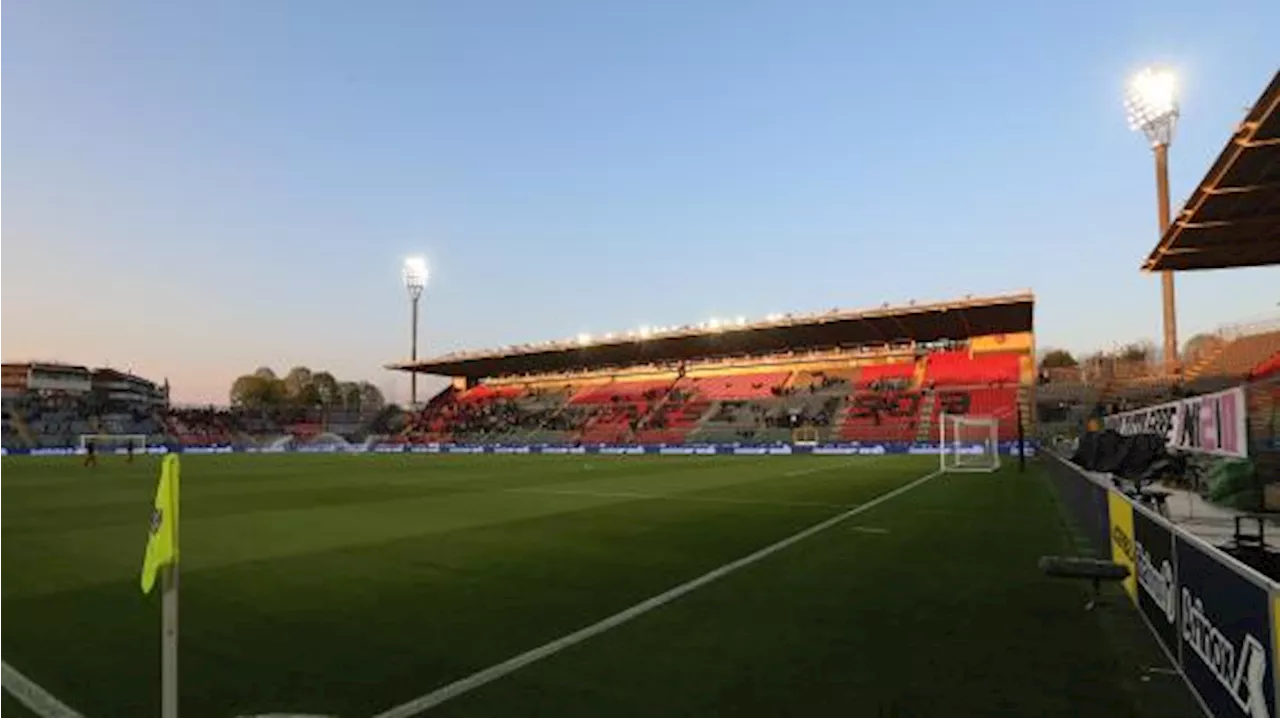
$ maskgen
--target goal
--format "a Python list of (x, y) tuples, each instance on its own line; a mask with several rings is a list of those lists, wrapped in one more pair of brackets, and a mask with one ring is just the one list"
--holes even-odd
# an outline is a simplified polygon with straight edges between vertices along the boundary
[(816, 446), (819, 442), (819, 433), (817, 427), (798, 427), (792, 431), (792, 444), (798, 446)]
[(88, 443), (92, 442), (98, 454), (126, 453), (131, 446), (135, 454), (142, 454), (146, 452), (147, 444), (147, 435), (143, 434), (84, 434), (79, 436), (79, 443), (78, 448), (81, 453), (85, 451)]
[(1001, 466), (997, 442), (998, 422), (995, 418), (942, 414), (939, 421), (940, 469), (945, 472), (994, 472)]

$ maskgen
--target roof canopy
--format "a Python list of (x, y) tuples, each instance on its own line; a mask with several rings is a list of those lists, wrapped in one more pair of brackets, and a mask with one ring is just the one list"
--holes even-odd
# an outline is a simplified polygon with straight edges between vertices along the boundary
[(787, 351), (804, 351), (900, 342), (923, 342), (1025, 332), (1032, 330), (1034, 297), (1028, 292), (1011, 295), (856, 311), (789, 317), (753, 324), (720, 328), (688, 328), (646, 338), (628, 337), (588, 344), (564, 342), (446, 356), (422, 361), (389, 365), (390, 369), (476, 379), (489, 377), (599, 369), (722, 357), (760, 356)]
[(1280, 75), (1279, 71), (1243, 121), (1184, 207), (1144, 263), (1143, 268), (1149, 270), (1192, 270), (1259, 266), (1280, 264)]

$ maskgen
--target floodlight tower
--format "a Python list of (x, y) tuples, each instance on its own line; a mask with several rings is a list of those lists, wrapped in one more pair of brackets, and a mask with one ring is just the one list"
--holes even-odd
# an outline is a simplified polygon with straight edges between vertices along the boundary
[[(1168, 68), (1145, 68), (1132, 77), (1128, 83), (1125, 104), (1130, 129), (1141, 130), (1150, 142), (1155, 156), (1159, 229), (1161, 239), (1167, 231), (1170, 223), (1170, 203), (1168, 177), (1168, 151), (1179, 116), (1177, 77)], [(1163, 318), (1163, 343), (1166, 373), (1173, 374), (1178, 368), (1178, 353), (1174, 281), (1172, 271), (1164, 270), (1161, 275)]]
[[(402, 278), (410, 299), (411, 311), (411, 347), (410, 358), (411, 362), (416, 362), (417, 356), (419, 313), (419, 307), (420, 299), (428, 279), (428, 271), (425, 259), (421, 257), (410, 257), (405, 260), (402, 269)], [(410, 373), (411, 389), (411, 407), (417, 407), (417, 371), (413, 369)]]

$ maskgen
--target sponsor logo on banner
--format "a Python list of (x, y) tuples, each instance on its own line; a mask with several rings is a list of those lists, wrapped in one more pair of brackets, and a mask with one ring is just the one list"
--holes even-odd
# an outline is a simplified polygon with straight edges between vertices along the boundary
[[(1151, 611), (1171, 625), (1177, 618), (1177, 587), (1171, 558), (1171, 536), (1168, 530), (1159, 526), (1133, 508), (1126, 498), (1112, 490), (1109, 495), (1109, 508), (1111, 523), (1112, 560), (1129, 568), (1131, 576), (1123, 581), (1127, 593), (1145, 609), (1150, 602)], [(1148, 546), (1158, 547), (1159, 556), (1154, 556)], [(1175, 644), (1167, 639), (1166, 644), (1172, 649)], [(1141, 597), (1137, 592), (1138, 587), (1143, 591)]]
[(1184, 587), (1181, 592), (1184, 618), (1183, 638), (1190, 648), (1200, 659), (1245, 715), (1262, 717), (1271, 715), (1266, 702), (1267, 655), (1263, 643), (1255, 636), (1246, 634), (1238, 645), (1226, 637), (1205, 614), (1203, 600)]
[(875, 445), (873, 446), (869, 446), (859, 447), (857, 453), (860, 455), (885, 455), (887, 451), (886, 447), (882, 445)]
[(1129, 576), (1122, 581), (1123, 588), (1133, 601), (1137, 603), (1136, 552), (1134, 534), (1133, 508), (1123, 495), (1111, 489), (1108, 493), (1108, 510), (1110, 529), (1112, 561), (1129, 568)]
[(793, 452), (791, 446), (788, 445), (784, 446), (779, 446), (771, 447), (767, 450), (769, 455), (791, 455)]
[(1125, 435), (1152, 433), (1164, 436), (1168, 447), (1180, 450), (1224, 456), (1248, 458), (1246, 424), (1247, 412), (1245, 392), (1241, 386), (1224, 391), (1176, 400), (1146, 408), (1112, 415), (1104, 419), (1104, 426)]
[(1268, 644), (1273, 624), (1268, 614), (1273, 600), (1269, 590), (1240, 572), (1246, 569), (1226, 565), (1214, 550), (1179, 536), (1176, 541), (1178, 570), (1181, 653), (1184, 672), (1213, 715), (1252, 718), (1274, 715), (1275, 703), (1273, 670), (1274, 648)]
[(1177, 589), (1172, 564), (1167, 560), (1162, 560), (1158, 567), (1150, 553), (1144, 549), (1143, 544), (1135, 542), (1137, 570), (1137, 580), (1144, 593), (1163, 614), (1170, 624), (1176, 620), (1177, 603), (1176, 599)]
[(1138, 609), (1147, 617), (1149, 624), (1162, 644), (1172, 653), (1177, 653), (1179, 640), (1178, 599), (1179, 586), (1175, 569), (1173, 533), (1168, 526), (1144, 510), (1133, 508), (1133, 560), (1136, 571), (1138, 591), (1137, 598)]
[(28, 453), (32, 456), (68, 456), (78, 454), (78, 449), (63, 447), (58, 448), (39, 448), (31, 449)]
[(763, 447), (734, 447), (732, 453), (735, 455), (763, 455), (767, 453), (767, 449)]
[(233, 446), (194, 446), (184, 448), (182, 453), (196, 455), (226, 454), (230, 454), (234, 452)]
[(659, 455), (694, 455), (694, 447), (663, 447), (658, 450)]
[(812, 453), (816, 455), (854, 455), (858, 453), (858, 447), (846, 446), (818, 446), (813, 449)]
[(376, 453), (402, 453), (406, 447), (402, 444), (376, 444), (372, 450)]
[(498, 446), (494, 448), (494, 453), (499, 454), (527, 454), (531, 453), (531, 447), (527, 446)]

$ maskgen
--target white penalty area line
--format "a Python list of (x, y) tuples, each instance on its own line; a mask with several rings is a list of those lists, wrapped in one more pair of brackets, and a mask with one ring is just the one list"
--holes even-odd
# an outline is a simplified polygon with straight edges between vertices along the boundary
[(857, 504), (845, 504), (799, 501), (777, 501), (757, 499), (739, 499), (724, 497), (712, 497), (675, 494), (657, 494), (634, 492), (607, 492), (527, 488), (528, 489), (505, 489), (509, 493), (587, 497), (592, 498), (616, 498), (638, 500), (655, 500), (688, 501), (715, 503), (799, 507), (851, 508)]
[(378, 714), (373, 718), (410, 718), (568, 648), (625, 623), (656, 608), (660, 607), (742, 568), (748, 566), (797, 543), (910, 491), (940, 475), (941, 471), (935, 471), (783, 539), (594, 623), (543, 645), (520, 654)]
[(85, 718), (81, 714), (60, 701), (7, 663), (0, 661), (0, 676), (3, 689), (7, 691), (19, 702), (41, 718)]

